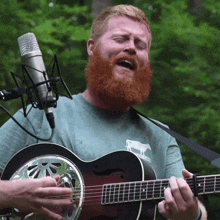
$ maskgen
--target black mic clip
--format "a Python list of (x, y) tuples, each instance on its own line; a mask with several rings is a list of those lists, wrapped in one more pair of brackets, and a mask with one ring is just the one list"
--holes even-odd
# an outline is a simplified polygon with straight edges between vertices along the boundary
[(20, 88), (16, 88), (5, 90), (0, 91), (0, 100), (6, 101), (14, 99), (21, 98), (22, 96), (23, 95), (27, 93), (27, 90), (25, 88), (19, 87)]
[[(21, 100), (24, 114), (25, 118), (31, 110), (27, 111), (27, 105), (30, 104), (33, 108), (37, 108), (41, 110), (49, 108), (56, 108), (59, 97), (61, 95), (66, 97), (72, 99), (71, 93), (65, 83), (61, 74), (58, 62), (57, 56), (55, 54), (54, 56), (48, 68), (47, 67), (48, 79), (46, 76), (46, 72), (41, 72), (44, 76), (44, 80), (38, 83), (34, 83), (30, 75), (29, 70), (34, 68), (23, 64), (22, 67), (22, 75), (18, 74), (12, 71), (11, 74), (17, 87), (13, 89), (5, 90), (0, 91), (0, 100), (9, 100), (17, 98), (21, 98)], [(39, 94), (37, 89), (42, 85), (46, 85), (48, 93), (52, 91), (55, 97), (44, 95), (45, 99), (40, 98)], [(20, 86), (17, 79), (21, 79), (22, 85)], [(40, 71), (41, 70), (33, 69), (36, 71)]]
[[(40, 98), (38, 93), (37, 90), (38, 87), (44, 84), (46, 84), (48, 92), (48, 93), (52, 91), (51, 87), (48, 85), (50, 84), (54, 85), (55, 84), (61, 79), (58, 77), (54, 77), (48, 80), (45, 79), (45, 81), (35, 84), (34, 85), (34, 82), (32, 86), (27, 88), (27, 95), (29, 96), (30, 100), (32, 100), (31, 103), (34, 108), (39, 108), (40, 110), (44, 110), (44, 109), (52, 107), (55, 108), (57, 107), (57, 101), (59, 97), (59, 96), (56, 95), (56, 98), (49, 96), (47, 97), (46, 95), (45, 99), (42, 99)], [(37, 97), (37, 102), (34, 102), (32, 99), (33, 95), (34, 93)], [(25, 69), (25, 66), (24, 67)]]

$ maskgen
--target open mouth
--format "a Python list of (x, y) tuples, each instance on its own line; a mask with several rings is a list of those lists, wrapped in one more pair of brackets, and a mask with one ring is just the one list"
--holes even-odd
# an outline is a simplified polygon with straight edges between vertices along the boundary
[(135, 69), (135, 65), (132, 61), (126, 60), (121, 60), (117, 62), (117, 65), (127, 68), (131, 70), (134, 70)]

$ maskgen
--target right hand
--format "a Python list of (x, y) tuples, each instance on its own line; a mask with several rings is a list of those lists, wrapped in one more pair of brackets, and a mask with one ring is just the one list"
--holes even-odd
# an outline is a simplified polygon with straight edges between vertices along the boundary
[(54, 177), (47, 177), (36, 179), (26, 179), (18, 181), (12, 182), (13, 191), (13, 195), (9, 195), (13, 198), (13, 207), (17, 208), (21, 211), (26, 212), (33, 212), (42, 215), (46, 218), (59, 220), (62, 219), (62, 210), (66, 207), (72, 205), (71, 198), (72, 194), (72, 190), (70, 188), (58, 187), (57, 188), (57, 184), (60, 178), (59, 176)]

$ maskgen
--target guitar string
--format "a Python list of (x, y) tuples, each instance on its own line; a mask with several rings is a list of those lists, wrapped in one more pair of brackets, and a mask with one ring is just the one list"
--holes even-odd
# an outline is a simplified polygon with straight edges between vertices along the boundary
[[(95, 187), (103, 187), (104, 185), (107, 186), (115, 186), (119, 185), (118, 186), (122, 185), (126, 186), (127, 185), (131, 186), (131, 185), (136, 183), (136, 185), (131, 187), (135, 187), (143, 186), (144, 184), (148, 186), (150, 182), (142, 181), (144, 182), (133, 182), (111, 183), (102, 185), (92, 186), (86, 186), (86, 190), (87, 189), (91, 188), (91, 190), (94, 190)], [(167, 182), (165, 182), (163, 179), (162, 181), (164, 182), (157, 182), (156, 184), (152, 182), (154, 184), (149, 186), (154, 188), (154, 189), (158, 187), (160, 188), (161, 186), (161, 184), (166, 183), (167, 186), (169, 185), (167, 180)], [(207, 184), (212, 184), (214, 183), (212, 179), (206, 179), (205, 186), (209, 185)], [(190, 185), (191, 183), (193, 187), (193, 180), (186, 182)], [(215, 180), (215, 185), (218, 185), (218, 181), (220, 182), (220, 179), (218, 180)], [(77, 190), (82, 188), (81, 187), (76, 187), (73, 189)], [(203, 183), (204, 179), (202, 179), (201, 183)], [(199, 183), (198, 179), (197, 182), (198, 183)], [(211, 183), (208, 182), (212, 181), (211, 182)], [(163, 188), (163, 185), (162, 186)]]
[[(107, 186), (114, 186), (118, 185), (119, 187), (123, 185), (123, 189), (117, 188), (118, 192), (111, 193), (111, 189), (106, 189), (110, 192), (106, 192), (106, 193), (109, 197), (109, 199), (114, 200), (115, 197), (118, 197), (118, 201), (121, 197), (122, 196), (129, 200), (132, 196), (130, 195), (131, 193), (139, 195), (139, 199), (143, 194), (147, 194), (149, 189), (149, 187), (152, 192), (152, 197), (148, 198), (146, 196), (146, 199), (157, 199), (156, 195), (154, 194), (159, 195), (159, 198), (163, 197), (165, 195), (161, 195), (165, 186), (161, 185), (165, 183), (167, 187), (169, 185), (167, 180), (161, 180), (161, 182), (157, 180), (153, 180), (133, 183), (135, 182), (120, 183), (116, 183), (104, 184)], [(209, 194), (211, 189), (211, 192), (220, 191), (220, 179), (215, 179), (217, 178), (213, 176), (211, 176), (206, 177), (197, 177), (197, 183), (202, 183), (201, 188), (205, 187), (204, 188), (206, 193), (207, 191)], [(89, 186), (85, 187), (85, 194), (88, 195), (86, 201), (87, 203), (94, 202), (97, 198), (100, 203), (103, 193), (103, 186), (105, 185), (98, 185), (96, 186)], [(73, 189), (74, 197), (81, 194), (81, 187), (76, 187), (74, 188)], [(49, 196), (46, 198), (69, 198), (69, 196)], [(193, 180), (191, 179), (187, 179), (188, 184), (193, 186)], [(130, 185), (129, 189), (125, 189), (126, 185)], [(136, 201), (134, 198), (138, 198), (134, 196), (132, 201)], [(212, 190), (213, 188), (217, 188), (217, 190)], [(149, 185), (149, 183), (154, 185)], [(119, 194), (122, 193), (122, 195)], [(204, 183), (205, 180), (205, 185)], [(136, 184), (134, 185), (131, 184)], [(90, 203), (93, 204), (95, 203)]]
[[(161, 187), (161, 183), (158, 187), (158, 185), (150, 185), (149, 187), (149, 183), (145, 182), (141, 183), (142, 182), (138, 182), (135, 186), (130, 187), (130, 190), (132, 190), (138, 187), (142, 187), (143, 190), (143, 186), (147, 186), (148, 188), (151, 187), (155, 191), (159, 188), (160, 191), (162, 186), (163, 188), (164, 186), (162, 185)], [(120, 188), (120, 185), (124, 185), (124, 188), (127, 184), (128, 186), (135, 183), (129, 182), (127, 183), (116, 183), (104, 184), (107, 186), (117, 186), (117, 184)], [(97, 191), (101, 186), (101, 190), (102, 189), (104, 185), (100, 185), (96, 186), (88, 186), (85, 188), (88, 192), (90, 187), (90, 190), (92, 190), (92, 192), (90, 192), (94, 194), (94, 188), (97, 188)], [(211, 180), (210, 179), (211, 183), (209, 183), (206, 179), (205, 187), (206, 189), (213, 188), (213, 181)], [(79, 187), (75, 187), (74, 189), (75, 191), (80, 190), (82, 189)], [(218, 181), (219, 180), (215, 181), (215, 189), (217, 185), (218, 188)], [(188, 182), (188, 184), (193, 186), (193, 181), (190, 182), (192, 183)], [(200, 182), (203, 183), (203, 180)], [(198, 180), (197, 183), (199, 183)], [(167, 184), (166, 184), (167, 186), (169, 185)]]
[[(94, 188), (97, 188), (105, 186), (103, 185), (108, 186), (117, 186), (117, 184), (120, 188), (120, 185), (128, 186), (130, 187), (131, 185), (136, 183), (136, 185), (131, 187), (137, 187), (145, 185), (152, 187), (155, 189), (158, 187), (160, 188), (164, 186), (160, 184), (164, 184), (165, 183), (168, 187), (168, 180), (166, 183), (163, 179), (162, 181), (164, 182), (157, 182), (156, 184), (152, 182), (153, 185), (149, 185), (150, 182), (133, 182), (111, 183), (102, 185), (88, 186), (87, 186), (84, 188), (88, 190), (90, 187), (94, 192)], [(205, 186), (208, 186), (208, 184), (211, 184), (215, 183), (215, 185), (218, 185), (218, 181), (220, 182), (220, 178), (219, 180), (214, 180), (216, 181), (214, 183), (212, 179), (206, 179)], [(188, 181), (188, 184), (193, 186), (193, 181)], [(80, 187), (75, 187), (74, 190), (79, 190), (82, 188)], [(199, 182), (202, 183), (204, 182), (204, 179), (202, 179), (202, 181)], [(199, 183), (198, 179), (197, 182), (198, 183)], [(160, 185), (156, 185), (157, 184), (158, 184)], [(211, 180), (211, 183), (210, 182)]]
[[(94, 188), (99, 193), (94, 196), (88, 196), (86, 200), (85, 201), (84, 206), (99, 205), (101, 204), (103, 192), (103, 185), (100, 185), (96, 186), (91, 186), (85, 187), (85, 193), (88, 195), (88, 194), (92, 194), (94, 192)], [(127, 202), (132, 202), (137, 201), (133, 199), (132, 201), (129, 200), (131, 197), (127, 196), (129, 195), (129, 191), (126, 195), (127, 191), (126, 193), (123, 193), (123, 195), (127, 200), (124, 200), (124, 198), (121, 198), (117, 193), (115, 194), (111, 194), (108, 196), (114, 197), (116, 194), (118, 198), (118, 200), (114, 200), (112, 197), (111, 199), (108, 203), (110, 204)], [(213, 179), (208, 179), (202, 178), (200, 182), (203, 183), (204, 183), (205, 180), (205, 189), (211, 187), (212, 190), (213, 188)], [(137, 187), (130, 188), (130, 191), (136, 189), (140, 186), (140, 190), (141, 190), (141, 186), (143, 186), (143, 183), (148, 186), (147, 182), (142, 182), (144, 183), (139, 182), (141, 183), (137, 183), (136, 186)], [(79, 187), (75, 187), (74, 190), (75, 196), (81, 192), (81, 188)], [(159, 186), (156, 185), (154, 189), (154, 192), (158, 190), (161, 192), (162, 188), (163, 187)], [(219, 188), (220, 186), (220, 180), (218, 179), (214, 179), (215, 181), (215, 186), (217, 185)], [(189, 185), (193, 185), (193, 182), (194, 181), (190, 180), (187, 182)], [(59, 196), (50, 196), (50, 198), (59, 198)], [(124, 185), (127, 183), (120, 183), (117, 185)], [(69, 200), (69, 196), (63, 196), (63, 198), (68, 198)], [(138, 201), (142, 200), (140, 199), (141, 195), (139, 195), (139, 199), (136, 200)], [(199, 181), (199, 179), (197, 179), (197, 184)], [(165, 181), (165, 183), (168, 183), (168, 181)], [(113, 185), (115, 184), (113, 183), (112, 183)], [(140, 184), (141, 185), (137, 185), (138, 184)], [(164, 179), (163, 182), (164, 184)], [(134, 183), (129, 183), (132, 184)], [(147, 194), (147, 189), (146, 192)], [(155, 198), (150, 198), (153, 199)]]
[[(139, 202), (141, 201), (163, 199), (164, 197), (163, 190), (159, 187), (154, 188), (154, 194), (149, 194), (152, 195), (148, 197), (146, 196), (142, 197), (143, 193), (143, 192), (133, 193), (137, 195), (130, 196), (130, 192), (123, 192), (122, 195), (119, 195), (119, 193), (115, 193), (111, 194), (111, 193), (106, 196), (108, 196), (107, 201), (105, 199), (104, 204), (102, 204), (103, 192), (103, 186), (100, 186), (99, 190), (96, 185), (95, 187), (100, 191), (95, 193), (97, 194), (91, 196), (91, 195), (88, 194), (94, 194), (94, 192), (93, 191), (89, 193), (87, 191), (85, 194), (90, 196), (86, 196), (86, 198), (83, 205), (85, 206), (98, 205), (108, 205), (121, 203), (132, 202)], [(60, 196), (51, 196), (48, 198), (56, 198), (60, 199)], [(76, 191), (74, 197), (78, 198), (77, 197), (77, 193), (80, 194), (80, 191)], [(157, 189), (160, 196), (158, 197), (154, 196), (157, 192)], [(63, 196), (62, 199), (70, 199), (69, 195), (68, 197)], [(207, 186), (205, 187), (206, 191), (210, 192), (211, 191), (207, 190)], [(211, 186), (211, 189), (213, 189), (213, 186)], [(73, 201), (73, 204), (75, 204), (78, 202), (74, 203)], [(147, 190), (146, 193), (148, 193)], [(220, 188), (220, 183), (219, 186)]]
[[(154, 191), (154, 194), (157, 194), (157, 192), (160, 196), (158, 197), (157, 197), (152, 194), (152, 197), (148, 198), (144, 198), (142, 197), (143, 193), (147, 192), (147, 190), (143, 192), (143, 188), (141, 188), (143, 185), (142, 183), (138, 183), (141, 185), (136, 185), (136, 187), (128, 189), (131, 191), (135, 190), (137, 191), (137, 187), (141, 187), (139, 189), (138, 188), (139, 192), (135, 192), (132, 193), (139, 195), (137, 196), (133, 195), (133, 199), (131, 199), (131, 196), (129, 196), (131, 192), (127, 192), (125, 188), (115, 193), (111, 193), (111, 191), (106, 193), (108, 197), (108, 203), (118, 203), (122, 202), (137, 201), (149, 199), (148, 200), (161, 198), (161, 195), (164, 192), (160, 190), (164, 189), (160, 186), (156, 186), (156, 187), (151, 186), (153, 191)], [(99, 186), (102, 188), (96, 189), (100, 191), (99, 194), (95, 195), (94, 196), (94, 189), (92, 189), (93, 191), (89, 192), (88, 188), (86, 191), (86, 195), (88, 195), (92, 194), (92, 196), (87, 196), (86, 203), (85, 205), (91, 204), (95, 204), (94, 201), (95, 203), (97, 198), (99, 202), (99, 205), (103, 194), (103, 186)], [(211, 192), (207, 190), (210, 188), (211, 189), (213, 189), (213, 184), (209, 187), (207, 182), (205, 187), (206, 191)], [(120, 186), (120, 184), (125, 186), (126, 183), (119, 183)], [(115, 196), (119, 197), (117, 199), (119, 200), (115, 200)], [(113, 183), (108, 185), (118, 185)], [(89, 188), (93, 188), (97, 186), (93, 186)], [(212, 181), (211, 178), (210, 181)], [(191, 184), (194, 182), (190, 181), (192, 182)], [(190, 184), (190, 183), (191, 182), (187, 183)], [(113, 189), (114, 191), (116, 190), (114, 189)], [(219, 185), (220, 187), (220, 182)], [(119, 194), (122, 193), (121, 195)]]

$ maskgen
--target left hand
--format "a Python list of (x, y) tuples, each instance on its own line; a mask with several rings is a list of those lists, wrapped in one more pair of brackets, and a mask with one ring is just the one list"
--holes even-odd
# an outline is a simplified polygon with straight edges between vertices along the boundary
[[(169, 181), (170, 185), (170, 187), (166, 188), (165, 193), (165, 199), (158, 204), (158, 208), (161, 215), (162, 214), (165, 218), (173, 220), (193, 220), (197, 217), (199, 209), (198, 206), (198, 202), (197, 198), (195, 198), (189, 186), (183, 178), (178, 179), (174, 177), (171, 177)], [(186, 170), (183, 170), (182, 173), (184, 178), (188, 178), (192, 177), (192, 174)]]

